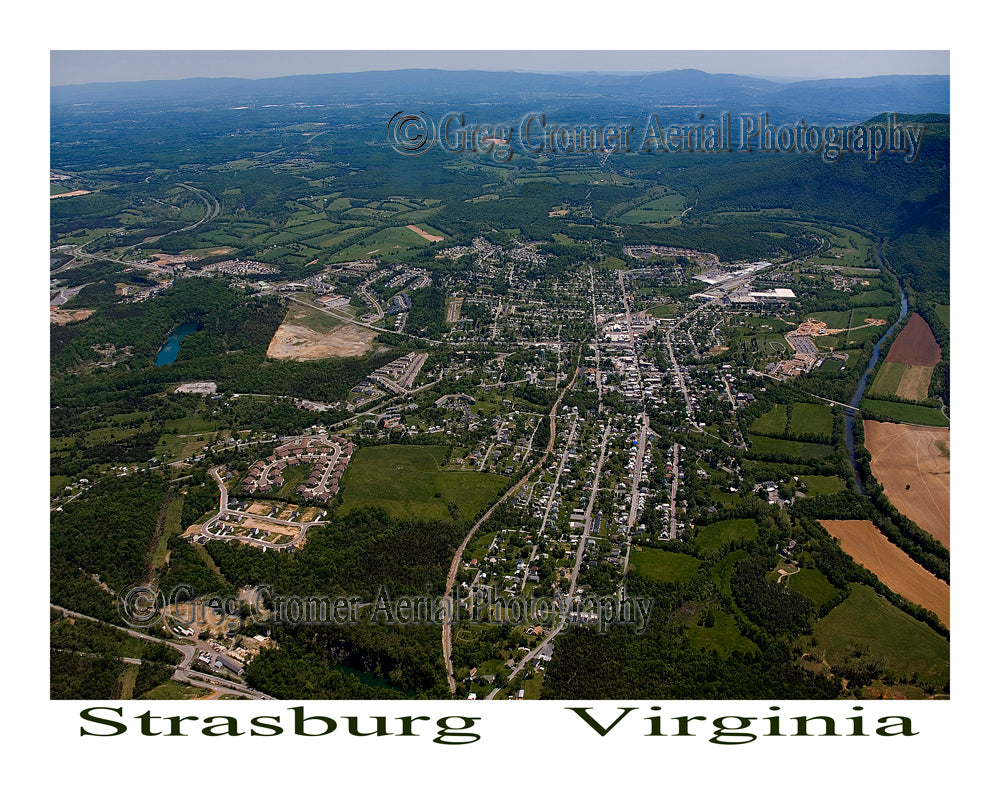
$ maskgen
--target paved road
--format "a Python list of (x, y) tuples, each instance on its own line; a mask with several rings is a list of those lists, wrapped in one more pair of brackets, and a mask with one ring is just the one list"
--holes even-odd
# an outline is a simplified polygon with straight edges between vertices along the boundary
[(251, 688), (242, 683), (190, 669), (190, 666), (201, 651), (215, 653), (204, 647), (196, 639), (184, 638), (181, 643), (156, 637), (130, 628), (115, 625), (50, 603), (50, 608), (56, 609), (67, 616), (93, 621), (110, 627), (136, 638), (155, 643), (166, 645), (180, 652), (183, 659), (175, 668), (172, 678), (176, 681), (209, 688), (223, 687), (231, 694), (236, 694), (253, 699), (276, 699)]
[(564, 396), (573, 387), (578, 373), (583, 351), (581, 347), (577, 355), (577, 363), (571, 379), (559, 395), (549, 413), (550, 435), (546, 449), (526, 475), (512, 487), (476, 522), (458, 548), (452, 560), (447, 577), (444, 593), (445, 611), (444, 623), (442, 627), (442, 648), (446, 671), (446, 676), (450, 691), (454, 695), (457, 689), (452, 660), (451, 622), (453, 615), (451, 595), (464, 550), (483, 523), (489, 519), (497, 508), (519, 492), (535, 472), (539, 470), (553, 450), (556, 436), (556, 418)]

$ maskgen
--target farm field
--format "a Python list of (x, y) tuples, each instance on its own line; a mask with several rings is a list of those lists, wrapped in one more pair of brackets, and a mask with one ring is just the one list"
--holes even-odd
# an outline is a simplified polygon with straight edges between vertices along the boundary
[(792, 408), (789, 426), (789, 432), (794, 435), (808, 435), (831, 436), (833, 428), (833, 410), (828, 406), (809, 403), (795, 403)]
[(923, 406), (864, 398), (861, 403), (861, 409), (876, 415), (888, 418), (896, 422), (935, 427), (945, 427), (949, 425), (949, 421), (940, 410), (927, 406)]
[(934, 366), (941, 360), (941, 351), (927, 323), (921, 316), (914, 314), (892, 345), (872, 387), (873, 394), (894, 396), (910, 400), (926, 400)]
[[(368, 259), (376, 256), (385, 259), (400, 255), (408, 251), (428, 246), (428, 241), (421, 235), (406, 227), (390, 227), (377, 232), (366, 238), (360, 243), (347, 248), (338, 252), (331, 257), (331, 261), (349, 261), (359, 259)], [(363, 209), (351, 209), (358, 212)]]
[(643, 577), (671, 583), (689, 581), (696, 575), (700, 561), (692, 556), (684, 554), (648, 548), (634, 547), (630, 553), (629, 569), (633, 570)]
[(639, 224), (665, 222), (683, 211), (685, 198), (678, 194), (671, 194), (644, 204), (640, 207), (629, 210), (617, 219), (621, 224)]
[(927, 682), (944, 689), (949, 679), (949, 643), (924, 623), (914, 619), (877, 594), (871, 587), (853, 583), (849, 598), (815, 623), (814, 634), (819, 643), (812, 648), (812, 654), (832, 665), (842, 663), (851, 650), (863, 650), (869, 658), (883, 659), (888, 668), (896, 672), (899, 679), (910, 678), (917, 672), (922, 683)]
[(834, 494), (838, 493), (846, 489), (846, 485), (843, 479), (839, 476), (809, 475), (799, 475), (801, 482), (805, 484), (805, 493), (807, 497), (812, 497), (821, 495)]
[(893, 342), (886, 357), (886, 361), (908, 364), (918, 366), (928, 366), (932, 367), (941, 360), (941, 350), (934, 337), (927, 322), (918, 314), (913, 314), (907, 324)]
[(872, 455), (871, 467), (875, 476), (883, 486), (886, 495), (897, 509), (945, 545), (950, 548), (950, 430), (945, 428), (926, 428), (867, 420), (864, 423), (865, 447)]
[(751, 427), (751, 431), (765, 435), (784, 434), (787, 426), (787, 406), (779, 404), (774, 406), (771, 410), (755, 420)]
[(906, 553), (888, 540), (870, 520), (819, 520), (820, 524), (835, 538), (839, 540), (841, 548), (858, 563), (872, 572), (891, 590), (935, 613), (947, 627), (950, 623), (950, 587), (911, 559)]
[(450, 517), (449, 504), (454, 504), (465, 521), (472, 520), (488, 506), (509, 483), (506, 478), (488, 473), (451, 471), (443, 471), (438, 467), (447, 449), (443, 446), (384, 445), (362, 448), (355, 452), (343, 477), (340, 490), (344, 500), (338, 512), (343, 514), (355, 508), (374, 506), (383, 508), (394, 516), (428, 519), (446, 519)]
[(749, 437), (753, 451), (762, 455), (784, 455), (802, 459), (823, 458), (827, 456), (832, 452), (833, 448), (828, 445), (770, 438), (762, 436), (750, 435)]

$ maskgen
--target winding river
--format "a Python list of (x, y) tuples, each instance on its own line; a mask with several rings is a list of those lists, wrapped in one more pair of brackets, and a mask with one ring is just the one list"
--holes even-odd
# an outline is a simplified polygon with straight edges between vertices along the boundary
[[(902, 286), (898, 284), (901, 292), (901, 303), (899, 315), (896, 320), (877, 341), (870, 359), (851, 399), (849, 405), (858, 409), (873, 369), (879, 358), (881, 347), (886, 339), (896, 328), (908, 312), (908, 299)], [(863, 484), (856, 457), (855, 440), (855, 412), (852, 408), (848, 408), (845, 413), (845, 432), (847, 449), (854, 473), (855, 486), (858, 492), (864, 494)], [(877, 248), (877, 255), (880, 264), (884, 267), (880, 242)]]

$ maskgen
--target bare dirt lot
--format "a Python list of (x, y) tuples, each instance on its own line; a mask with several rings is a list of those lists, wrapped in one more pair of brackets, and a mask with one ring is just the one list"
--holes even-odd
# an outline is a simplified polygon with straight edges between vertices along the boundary
[(94, 313), (94, 309), (62, 310), (53, 305), (50, 309), (50, 323), (58, 325), (64, 325), (70, 322), (83, 320), (86, 319)]
[(841, 548), (857, 562), (875, 574), (891, 590), (935, 613), (944, 624), (950, 627), (950, 587), (915, 562), (904, 552), (889, 541), (874, 524), (867, 520), (820, 520), (823, 527), (835, 538), (839, 540)]
[(894, 341), (886, 357), (887, 361), (902, 363), (918, 366), (927, 366), (932, 367), (941, 360), (941, 350), (934, 337), (926, 321), (919, 314), (914, 314), (899, 335)]
[(447, 311), (446, 322), (450, 324), (457, 322), (460, 317), (461, 308), (464, 298), (460, 297), (449, 301)]
[(420, 228), (418, 225), (406, 225), (406, 227), (430, 242), (436, 242), (443, 241), (444, 237), (434, 235)]
[(896, 508), (950, 549), (950, 430), (946, 428), (932, 428), (864, 420), (865, 447), (873, 455), (871, 464), (874, 475), (883, 485), (885, 493)]
[(346, 322), (340, 323), (333, 317), (323, 316), (323, 331), (317, 331), (305, 324), (309, 318), (301, 306), (292, 305), (268, 346), (267, 357), (300, 361), (316, 360), (334, 357), (359, 356), (370, 351), (377, 332)]

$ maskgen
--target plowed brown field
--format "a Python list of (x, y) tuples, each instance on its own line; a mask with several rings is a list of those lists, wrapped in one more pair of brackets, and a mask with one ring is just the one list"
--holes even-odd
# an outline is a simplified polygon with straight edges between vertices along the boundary
[(906, 553), (889, 541), (874, 524), (867, 520), (820, 520), (821, 525), (840, 542), (840, 547), (858, 563), (875, 574), (889, 589), (936, 614), (945, 625), (950, 627), (950, 587), (911, 559)]
[(865, 447), (872, 455), (871, 467), (874, 475), (883, 486), (886, 495), (898, 510), (950, 549), (950, 430), (946, 428), (932, 428), (864, 420)]
[(887, 361), (918, 366), (933, 366), (941, 360), (941, 350), (934, 337), (927, 322), (918, 314), (914, 314), (899, 335), (894, 341), (886, 357)]

